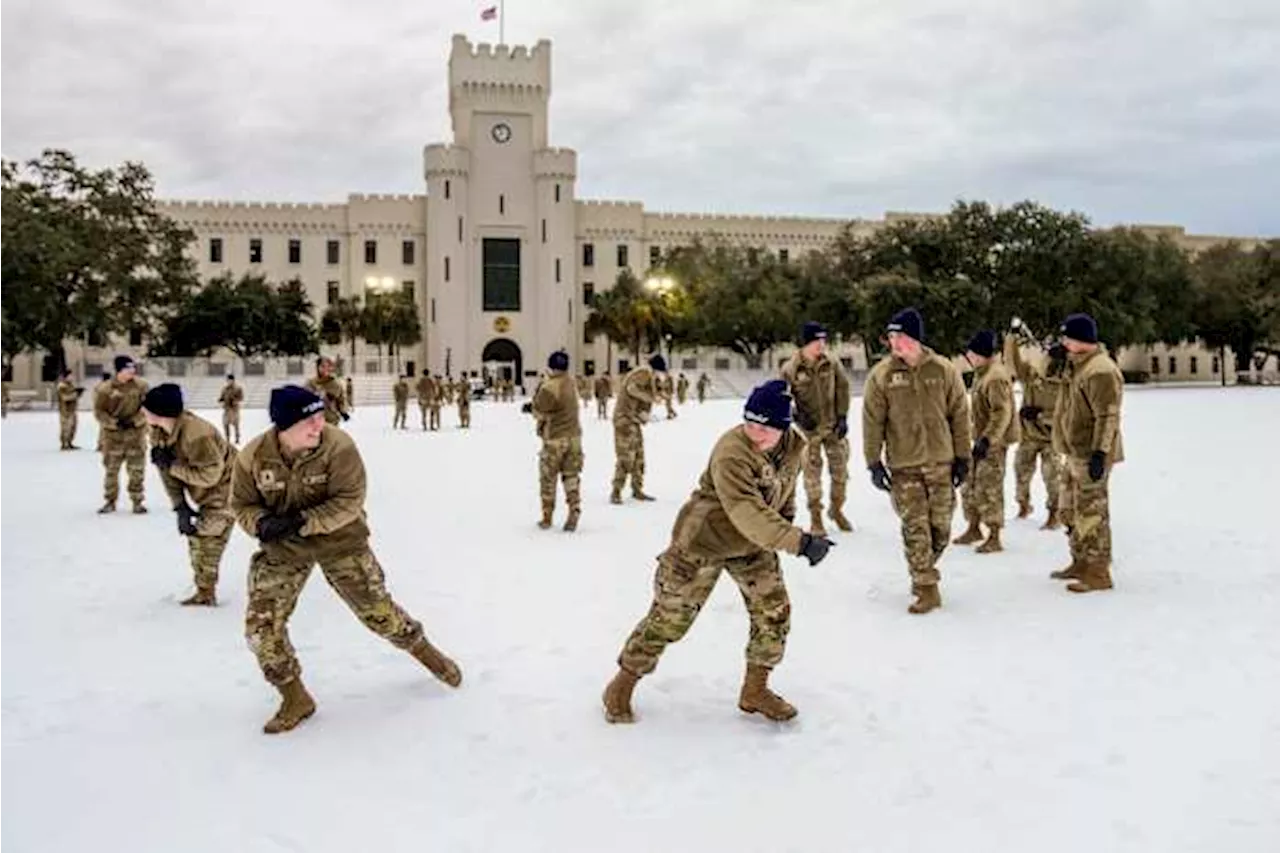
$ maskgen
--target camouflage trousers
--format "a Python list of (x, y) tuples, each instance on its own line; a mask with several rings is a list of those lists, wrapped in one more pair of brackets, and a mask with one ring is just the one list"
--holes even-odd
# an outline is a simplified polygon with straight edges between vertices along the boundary
[(848, 474), (847, 469), (850, 447), (847, 437), (840, 438), (830, 429), (806, 434), (808, 441), (805, 454), (803, 477), (806, 497), (811, 514), (815, 519), (820, 518), (823, 507), (822, 473), (824, 450), (831, 477), (831, 505), (837, 509), (842, 508), (846, 498)]
[(672, 419), (678, 416), (673, 406), (673, 401), (672, 396), (668, 395), (664, 397), (664, 401), (666, 412), (666, 419)]
[(941, 578), (935, 564), (949, 543), (955, 506), (955, 493), (952, 485), (950, 463), (892, 470), (890, 494), (893, 506), (901, 521), (901, 531), (906, 559), (914, 587), (936, 585)]
[(640, 677), (652, 672), (666, 646), (681, 639), (693, 624), (717, 582), (723, 568), (739, 587), (750, 618), (750, 632), (745, 654), (746, 662), (772, 668), (782, 661), (790, 626), (790, 603), (776, 552), (764, 551), (751, 556), (722, 561), (694, 559), (670, 548), (659, 557), (654, 582), (654, 597), (649, 611), (629, 635), (617, 662), (624, 669)]
[[(239, 408), (223, 409), (223, 429), (227, 440), (237, 444), (240, 442), (240, 412)], [(234, 439), (231, 437), (234, 429)]]
[(460, 428), (469, 428), (471, 424), (471, 408), (469, 404), (458, 406), (458, 415)]
[(126, 469), (128, 494), (133, 503), (140, 504), (144, 498), (144, 480), (147, 455), (147, 442), (146, 433), (140, 429), (124, 431), (104, 431), (100, 434), (104, 467), (104, 502), (115, 505), (119, 495), (119, 474), (122, 466)]
[(676, 392), (679, 405), (684, 405), (687, 400), (687, 390), (680, 390)]
[(608, 398), (599, 398), (597, 401), (597, 415), (598, 419), (607, 419), (608, 415)]
[(402, 429), (407, 429), (407, 403), (403, 402), (394, 402), (393, 425), (393, 429), (399, 428)]
[(69, 411), (61, 410), (59, 414), (60, 422), (60, 445), (61, 449), (69, 449), (73, 446), (75, 435), (77, 429), (78, 417), (75, 408)]
[(196, 533), (188, 537), (188, 547), (195, 586), (198, 590), (211, 592), (215, 590), (219, 576), (220, 562), (234, 528), (234, 516), (227, 510), (202, 510), (198, 517)]
[(1059, 511), (1066, 528), (1073, 561), (1109, 566), (1112, 559), (1112, 540), (1109, 510), (1109, 489), (1110, 467), (1096, 483), (1088, 476), (1088, 459), (1077, 459), (1066, 457), (1062, 469), (1062, 486), (1059, 499)]
[(1041, 460), (1041, 472), (1047, 496), (1046, 508), (1052, 512), (1058, 508), (1062, 474), (1062, 463), (1060, 455), (1047, 443), (1032, 443), (1024, 440), (1018, 447), (1015, 453), (1016, 498), (1020, 504), (1031, 505), (1031, 483), (1036, 470), (1037, 458)]
[(1005, 521), (1004, 486), (1007, 463), (1008, 448), (992, 446), (984, 459), (974, 462), (972, 472), (961, 488), (963, 511), (966, 519), (970, 524), (981, 523), (990, 527), (1002, 527)]
[[(252, 558), (249, 572), (245, 635), (267, 681), (278, 686), (300, 677), (301, 669), (286, 626), (314, 564), (310, 562), (280, 561), (259, 550)], [(371, 550), (366, 549), (357, 553), (323, 559), (319, 565), (326, 580), (365, 626), (397, 647), (406, 650), (425, 637), (422, 626), (393, 600), (386, 589), (383, 571)]]
[(645, 470), (645, 459), (642, 427), (638, 424), (615, 422), (614, 429), (616, 463), (612, 486), (614, 493), (620, 493), (630, 476), (633, 492), (642, 492)]
[(544, 439), (539, 457), (540, 496), (543, 510), (549, 512), (554, 509), (556, 503), (557, 477), (563, 480), (566, 503), (571, 511), (580, 509), (580, 476), (584, 462), (580, 436), (571, 438)]
[(433, 405), (419, 404), (423, 430), (440, 430), (440, 405)]

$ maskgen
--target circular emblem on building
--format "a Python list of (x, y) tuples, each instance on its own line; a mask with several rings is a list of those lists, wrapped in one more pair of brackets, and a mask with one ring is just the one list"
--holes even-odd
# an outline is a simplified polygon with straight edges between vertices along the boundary
[(500, 334), (504, 334), (510, 330), (510, 323), (509, 319), (503, 316), (495, 318), (493, 325), (494, 331)]
[(505, 123), (497, 123), (492, 129), (491, 134), (493, 139), (500, 144), (505, 144), (511, 139), (512, 133), (510, 126)]

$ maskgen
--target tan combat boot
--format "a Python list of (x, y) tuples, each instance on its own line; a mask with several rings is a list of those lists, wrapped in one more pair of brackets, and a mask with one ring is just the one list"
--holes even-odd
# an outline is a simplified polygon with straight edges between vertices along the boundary
[(987, 539), (983, 542), (975, 549), (976, 553), (985, 554), (1002, 552), (1004, 550), (1001, 541), (1001, 528), (998, 526), (990, 526)]
[(542, 529), (548, 529), (552, 526), (553, 508), (545, 506), (543, 506), (541, 517), (538, 523), (538, 527)]
[(639, 680), (638, 676), (619, 666), (618, 672), (606, 687), (602, 697), (607, 723), (631, 723), (635, 722), (631, 704), (631, 698), (634, 689)]
[(1083, 568), (1077, 579), (1067, 585), (1066, 590), (1075, 593), (1086, 593), (1094, 591), (1112, 590), (1113, 586), (1108, 563), (1090, 562), (1084, 564)]
[(1057, 530), (1061, 525), (1061, 520), (1057, 508), (1054, 507), (1049, 509), (1049, 513), (1047, 519), (1040, 528), (1042, 530)]
[(183, 606), (208, 606), (212, 607), (217, 605), (216, 595), (214, 589), (202, 588), (197, 588), (194, 594), (188, 598), (179, 602)]
[(276, 713), (263, 727), (264, 734), (273, 734), (289, 731), (314, 714), (316, 709), (316, 703), (298, 678), (277, 687), (283, 699), (281, 706)]
[(1017, 516), (1018, 519), (1024, 519), (1028, 517), (1032, 514), (1032, 508), (1029, 501), (1019, 501), (1019, 510)]
[(1082, 564), (1073, 557), (1070, 565), (1062, 569), (1051, 572), (1050, 578), (1057, 580), (1074, 580), (1082, 577)]
[(442, 653), (424, 638), (409, 649), (409, 653), (426, 667), (442, 682), (452, 687), (458, 687), (462, 680), (462, 672), (456, 663)]
[(132, 506), (132, 514), (147, 514), (148, 510), (144, 504), (140, 502), (134, 502)]
[(563, 527), (564, 532), (571, 532), (576, 531), (580, 517), (580, 510), (577, 506), (570, 509), (570, 510)]
[(98, 514), (105, 514), (114, 513), (116, 510), (116, 505), (114, 501), (106, 501), (97, 511)]
[(841, 532), (852, 532), (853, 527), (844, 514), (841, 507), (837, 505), (833, 505), (829, 511), (829, 516)]
[(656, 498), (644, 492), (639, 487), (633, 488), (633, 498), (638, 501), (655, 501)]
[(770, 671), (768, 667), (756, 664), (748, 664), (740, 693), (739, 708), (746, 713), (760, 713), (773, 721), (785, 721), (794, 718), (797, 714), (796, 708), (769, 689), (767, 684)]
[(983, 535), (979, 521), (969, 521), (969, 525), (964, 533), (952, 540), (953, 544), (962, 545), (967, 545), (982, 541)]
[(942, 606), (939, 588), (935, 583), (930, 585), (913, 585), (913, 593), (916, 597), (915, 601), (907, 608), (909, 613), (918, 615), (927, 613)]
[(610, 500), (611, 504), (619, 505), (623, 503), (623, 500), (619, 489), (616, 488), (611, 491)]
[(821, 504), (810, 504), (809, 509), (811, 520), (809, 531), (812, 536), (826, 536), (827, 532), (822, 519), (822, 508)]

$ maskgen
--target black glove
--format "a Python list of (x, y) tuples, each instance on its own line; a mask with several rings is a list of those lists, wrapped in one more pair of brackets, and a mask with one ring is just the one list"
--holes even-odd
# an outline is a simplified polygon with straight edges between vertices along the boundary
[(869, 470), (874, 487), (882, 491), (889, 492), (891, 489), (891, 478), (889, 473), (881, 461), (876, 463), (869, 467)]
[(1096, 482), (1102, 479), (1106, 471), (1107, 459), (1107, 455), (1104, 451), (1096, 450), (1090, 455), (1088, 466), (1089, 475), (1092, 481)]
[(531, 414), (533, 410), (533, 406), (532, 402), (527, 402), (522, 405), (521, 411), (526, 414)]
[(78, 397), (83, 395), (86, 389), (83, 387), (76, 387), (75, 389)]
[(198, 514), (184, 501), (174, 509), (177, 516), (177, 526), (178, 530), (181, 535), (190, 536), (195, 535), (197, 531), (196, 521)]
[(177, 459), (176, 449), (171, 446), (156, 445), (151, 448), (150, 453), (151, 462), (158, 468), (166, 470), (176, 463)]
[(837, 419), (835, 431), (835, 435), (839, 438), (843, 439), (848, 434), (848, 427), (847, 416), (841, 414)]
[(986, 458), (988, 454), (990, 443), (988, 437), (982, 436), (974, 444), (972, 450), (973, 461), (977, 462)]
[(804, 432), (812, 432), (816, 430), (818, 426), (818, 422), (807, 413), (797, 408), (794, 414), (794, 421)]
[(347, 412), (341, 412), (340, 415), (341, 419), (345, 422), (350, 420), (350, 414)]
[(966, 480), (969, 469), (969, 464), (967, 460), (958, 457), (953, 460), (951, 468), (951, 478), (954, 488), (959, 488)]
[(261, 517), (257, 525), (257, 538), (263, 542), (272, 542), (287, 538), (297, 533), (304, 526), (304, 520), (299, 512), (284, 515), (265, 515)]
[(135, 428), (134, 422), (133, 418), (126, 418), (122, 417), (117, 419), (116, 425), (118, 430), (129, 430)]
[(808, 559), (811, 566), (816, 565), (826, 557), (829, 550), (835, 543), (824, 536), (814, 536), (808, 533), (802, 533), (800, 548), (800, 555)]
[(1037, 421), (1042, 412), (1042, 408), (1037, 406), (1025, 405), (1020, 410), (1019, 414), (1022, 419), (1033, 423)]

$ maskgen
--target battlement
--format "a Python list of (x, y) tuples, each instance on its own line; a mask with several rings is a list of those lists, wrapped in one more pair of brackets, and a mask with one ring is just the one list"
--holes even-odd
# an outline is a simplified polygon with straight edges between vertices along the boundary
[(470, 153), (467, 149), (460, 146), (436, 143), (425, 146), (423, 154), (424, 173), (427, 178), (435, 176), (464, 176), (468, 173), (470, 166)]
[(546, 39), (539, 40), (534, 47), (471, 43), (465, 35), (457, 34), (453, 37), (449, 65), (450, 88), (465, 85), (498, 85), (538, 87), (549, 91), (551, 82), (551, 42)]
[(316, 203), (264, 202), (256, 201), (240, 202), (220, 200), (165, 200), (158, 202), (158, 206), (164, 210), (177, 212), (196, 211), (219, 212), (243, 212), (247, 211), (291, 213), (302, 212), (337, 212), (342, 210), (345, 205), (329, 203)]
[(390, 202), (412, 202), (421, 201), (425, 196), (410, 194), (349, 194), (349, 202), (367, 203)]
[(570, 180), (576, 178), (576, 151), (566, 148), (548, 148), (534, 152), (534, 172), (537, 177)]
[(647, 214), (648, 218), (659, 223), (679, 223), (684, 222), (718, 224), (771, 225), (820, 226), (836, 226), (843, 227), (850, 219), (777, 215), (733, 214), (656, 212)]

